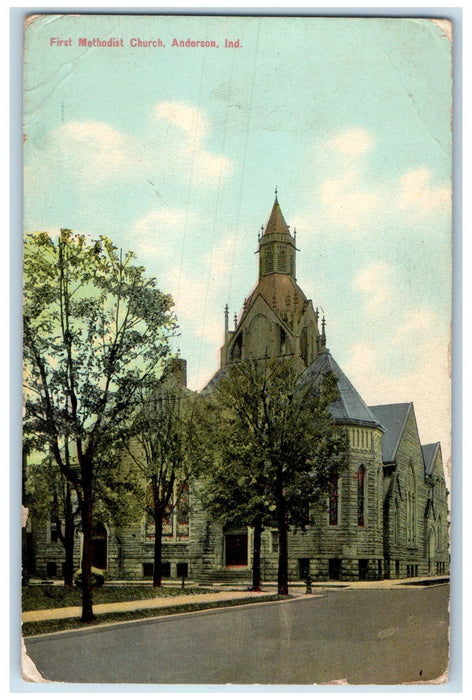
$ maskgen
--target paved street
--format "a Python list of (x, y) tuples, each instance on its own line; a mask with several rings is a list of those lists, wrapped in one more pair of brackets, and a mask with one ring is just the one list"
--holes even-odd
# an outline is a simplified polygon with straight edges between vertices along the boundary
[(152, 683), (313, 684), (345, 679), (352, 684), (390, 684), (427, 681), (439, 677), (447, 667), (448, 615), (449, 585), (440, 585), (426, 588), (414, 587), (395, 590), (321, 590), (322, 597), (305, 596), (292, 600), (224, 610), (216, 610), (27, 639), (26, 644), (29, 653), (46, 679), (57, 681), (99, 683)]

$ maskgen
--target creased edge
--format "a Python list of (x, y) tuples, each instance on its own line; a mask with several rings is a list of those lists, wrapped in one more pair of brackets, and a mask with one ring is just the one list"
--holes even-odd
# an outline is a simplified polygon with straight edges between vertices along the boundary
[(452, 43), (453, 37), (453, 24), (451, 20), (447, 19), (432, 19), (431, 21), (437, 26), (439, 27), (447, 39)]
[(21, 637), (21, 674), (24, 681), (38, 683), (49, 683), (52, 682), (44, 678), (29, 655), (28, 655), (23, 637)]

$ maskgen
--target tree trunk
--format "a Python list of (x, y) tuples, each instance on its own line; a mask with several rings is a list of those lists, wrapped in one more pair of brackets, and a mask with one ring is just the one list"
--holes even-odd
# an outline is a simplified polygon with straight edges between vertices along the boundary
[(259, 592), (261, 591), (261, 546), (262, 524), (262, 515), (257, 515), (254, 520), (253, 524), (254, 530), (253, 553), (253, 565), (252, 586), (252, 590)]
[(92, 493), (91, 470), (91, 465), (86, 465), (82, 470), (83, 498), (82, 513), (83, 548), (82, 557), (82, 611), (81, 622), (92, 622), (96, 619), (93, 611), (92, 588), (91, 565), (91, 546), (93, 515), (92, 514)]
[(66, 485), (65, 502), (64, 514), (65, 518), (64, 537), (65, 560), (64, 571), (64, 586), (72, 587), (74, 583), (74, 538), (75, 532), (74, 517), (72, 505), (70, 484), (67, 481)]
[(162, 533), (163, 529), (162, 514), (156, 511), (155, 516), (155, 528), (154, 551), (153, 581), (153, 587), (160, 587), (162, 583)]

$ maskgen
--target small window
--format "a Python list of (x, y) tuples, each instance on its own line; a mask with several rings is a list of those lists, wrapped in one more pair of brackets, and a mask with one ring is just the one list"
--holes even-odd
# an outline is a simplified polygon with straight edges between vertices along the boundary
[(143, 572), (143, 576), (144, 578), (148, 578), (153, 576), (153, 573), (154, 567), (152, 562), (144, 562), (142, 565)]
[(50, 524), (50, 542), (53, 543), (57, 543), (58, 541), (58, 533), (57, 526), (55, 522), (51, 521)]

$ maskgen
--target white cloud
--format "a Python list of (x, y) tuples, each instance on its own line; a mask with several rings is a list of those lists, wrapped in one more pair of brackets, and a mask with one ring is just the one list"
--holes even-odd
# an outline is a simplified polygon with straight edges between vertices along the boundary
[(440, 322), (438, 316), (431, 309), (425, 308), (416, 308), (407, 312), (402, 323), (393, 337), (393, 342), (397, 344), (409, 344), (412, 338), (416, 339), (438, 334), (439, 324)]
[(437, 314), (429, 308), (416, 308), (400, 315), (390, 314), (386, 318), (391, 341), (387, 343), (387, 333), (376, 330), (365, 342), (353, 345), (344, 369), (368, 405), (414, 402), (420, 437), (423, 444), (441, 441), (445, 464), (450, 462), (451, 440), (450, 435), (451, 413), (451, 391), (449, 357), (449, 337), (440, 324)]
[(341, 131), (329, 138), (324, 147), (328, 149), (336, 152), (348, 160), (348, 161), (364, 155), (371, 150), (373, 143), (373, 138), (368, 132), (362, 129), (350, 129), (345, 131)]
[[(364, 129), (351, 128), (337, 132), (308, 150), (306, 169), (303, 175), (304, 185), (310, 194), (307, 210), (300, 213), (296, 224), (301, 233), (323, 231), (341, 237), (366, 236), (382, 229), (383, 220), (390, 226), (396, 221), (399, 226), (414, 226), (435, 224), (434, 215), (449, 209), (451, 200), (451, 188), (449, 183), (433, 184), (433, 173), (424, 166), (401, 173), (398, 177), (381, 180), (370, 170), (370, 157), (374, 154), (375, 136)], [(312, 217), (316, 211), (316, 220)]]
[(385, 313), (390, 310), (395, 293), (395, 289), (393, 283), (393, 269), (384, 261), (380, 260), (372, 264), (358, 273), (354, 280), (354, 286), (366, 295), (365, 300), (365, 310), (368, 315), (378, 316)]
[(155, 105), (153, 109), (153, 116), (155, 120), (163, 120), (177, 127), (186, 134), (190, 142), (196, 146), (200, 145), (207, 132), (207, 124), (205, 119), (201, 112), (196, 108), (184, 103), (176, 102), (163, 102)]
[(149, 256), (155, 255), (166, 258), (166, 265), (171, 260), (180, 257), (185, 234), (189, 225), (196, 225), (196, 216), (183, 210), (169, 209), (152, 210), (135, 223), (130, 235), (130, 246), (137, 252)]
[(378, 194), (362, 189), (360, 174), (356, 169), (346, 170), (339, 178), (328, 178), (321, 183), (320, 188), (321, 201), (326, 215), (332, 224), (351, 229), (360, 229), (365, 224), (367, 217), (377, 209), (379, 202)]
[(451, 438), (450, 434), (451, 416), (451, 391), (448, 346), (448, 338), (444, 337), (438, 338), (428, 338), (421, 343), (420, 352), (423, 362), (417, 367), (400, 375), (393, 375), (380, 371), (372, 348), (355, 347), (346, 369), (348, 375), (368, 405), (413, 402), (418, 423), (419, 434), (422, 444), (441, 441), (444, 463), (448, 465), (448, 472), (450, 476)]
[(87, 186), (104, 184), (116, 180), (155, 178), (158, 188), (161, 181), (184, 176), (203, 186), (216, 182), (231, 172), (232, 164), (226, 156), (210, 153), (205, 147), (204, 140), (211, 126), (200, 109), (180, 103), (163, 102), (154, 106), (151, 119), (141, 134), (135, 135), (119, 131), (105, 122), (91, 121), (79, 121), (67, 122), (49, 133), (41, 144), (27, 143), (25, 177), (33, 180), (30, 185), (31, 189), (50, 182), (51, 174), (60, 180), (72, 175), (79, 178)]
[(237, 235), (231, 232), (225, 235), (212, 250), (207, 257), (207, 263), (211, 270), (211, 277), (223, 283), (228, 278), (233, 268), (237, 245)]
[(401, 177), (398, 190), (397, 201), (397, 206), (402, 210), (406, 210), (413, 218), (423, 218), (430, 215), (440, 209), (444, 209), (450, 205), (451, 201), (451, 187), (443, 185), (435, 187), (431, 184), (432, 178), (431, 172), (425, 168), (421, 168), (406, 173)]

